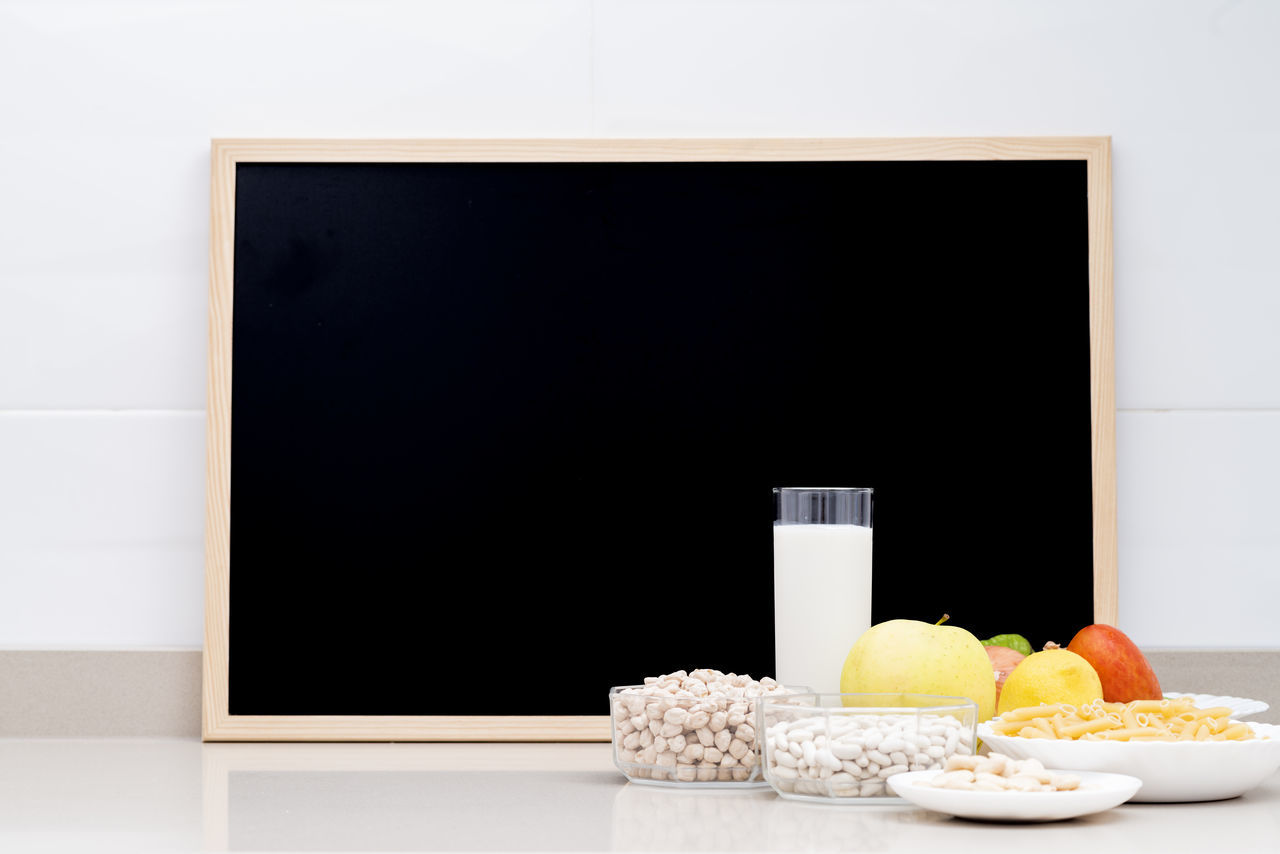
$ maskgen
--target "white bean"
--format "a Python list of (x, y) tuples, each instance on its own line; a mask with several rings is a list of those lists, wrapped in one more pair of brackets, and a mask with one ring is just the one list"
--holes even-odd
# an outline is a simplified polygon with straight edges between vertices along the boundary
[(818, 763), (830, 769), (834, 772), (841, 771), (842, 763), (829, 748), (823, 748), (815, 751), (815, 758)]
[(832, 743), (829, 749), (834, 756), (842, 760), (851, 760), (862, 754), (862, 749), (859, 745), (842, 741), (837, 741)]
[(668, 710), (663, 714), (664, 721), (668, 724), (683, 726), (688, 718), (688, 713), (685, 709), (676, 707)]
[(890, 757), (882, 753), (878, 750), (868, 750), (866, 754), (871, 761), (881, 766), (887, 766), (893, 763)]

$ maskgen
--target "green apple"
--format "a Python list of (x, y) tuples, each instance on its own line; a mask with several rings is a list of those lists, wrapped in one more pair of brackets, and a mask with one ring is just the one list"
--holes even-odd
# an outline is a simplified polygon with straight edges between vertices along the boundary
[(981, 642), (971, 633), (961, 628), (896, 618), (873, 626), (858, 638), (845, 661), (841, 677), (841, 692), (897, 693), (902, 692), (967, 697), (978, 704), (980, 722), (996, 714), (996, 683), (991, 660)]

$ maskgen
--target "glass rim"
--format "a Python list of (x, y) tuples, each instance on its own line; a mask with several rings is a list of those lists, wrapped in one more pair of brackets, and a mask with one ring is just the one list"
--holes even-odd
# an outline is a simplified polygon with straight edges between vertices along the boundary
[[(805, 692), (783, 695), (768, 696), (756, 698), (765, 704), (789, 705), (793, 708), (813, 709), (849, 713), (888, 711), (898, 712), (905, 709), (928, 711), (940, 709), (978, 709), (977, 702), (962, 696), (920, 694), (912, 692)], [(887, 705), (881, 706), (799, 706), (785, 701), (808, 697), (817, 698), (849, 698), (894, 697), (932, 698), (943, 702), (920, 706)]]
[[(774, 697), (786, 697), (816, 694), (806, 686), (793, 686), (778, 682), (777, 686), (783, 690), (773, 690), (766, 693), (753, 696), (716, 696), (708, 695), (688, 697), (663, 694), (674, 700), (684, 701), (693, 700), (697, 701), (720, 700), (733, 702), (750, 701), (756, 701)], [(609, 690), (611, 694), (631, 689), (657, 688), (648, 684), (611, 686)]]
[(844, 494), (872, 494), (875, 488), (867, 487), (773, 487), (773, 493), (821, 493)]

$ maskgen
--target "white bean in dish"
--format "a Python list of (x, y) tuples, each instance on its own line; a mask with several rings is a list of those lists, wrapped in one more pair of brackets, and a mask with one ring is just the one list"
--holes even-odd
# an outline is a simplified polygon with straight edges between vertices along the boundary
[(767, 677), (757, 681), (746, 675), (704, 669), (647, 677), (642, 685), (620, 686), (610, 690), (614, 763), (632, 781), (673, 785), (763, 785), (758, 762), (759, 749), (756, 728), (756, 704), (761, 697), (779, 698), (799, 693)]
[(898, 798), (886, 785), (886, 780), (899, 773), (943, 769), (949, 757), (974, 754), (977, 705), (966, 698), (905, 694), (811, 694), (791, 696), (785, 704), (766, 700), (760, 704), (758, 728), (763, 731), (762, 750), (764, 778), (781, 796), (802, 799), (843, 799)]
[(1035, 792), (1074, 791), (1081, 786), (1081, 778), (1077, 775), (1048, 770), (1038, 759), (1018, 760), (993, 751), (986, 756), (968, 755), (954, 755), (948, 758), (942, 773), (918, 784), (938, 788), (993, 792)]

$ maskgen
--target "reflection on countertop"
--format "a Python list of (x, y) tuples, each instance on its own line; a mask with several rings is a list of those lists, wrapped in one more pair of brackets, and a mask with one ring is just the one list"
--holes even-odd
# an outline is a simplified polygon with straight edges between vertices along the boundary
[(608, 744), (201, 744), (192, 740), (0, 740), (0, 851), (529, 851), (983, 851), (1088, 852), (1150, 850), (1181, 852), (1222, 850), (1227, 833), (1233, 852), (1275, 851), (1280, 837), (1280, 773), (1242, 798), (1217, 803), (1172, 805), (1136, 804), (1063, 823), (1002, 825), (961, 821), (907, 806), (806, 804), (778, 799), (768, 789), (688, 791), (629, 784), (612, 766)]

